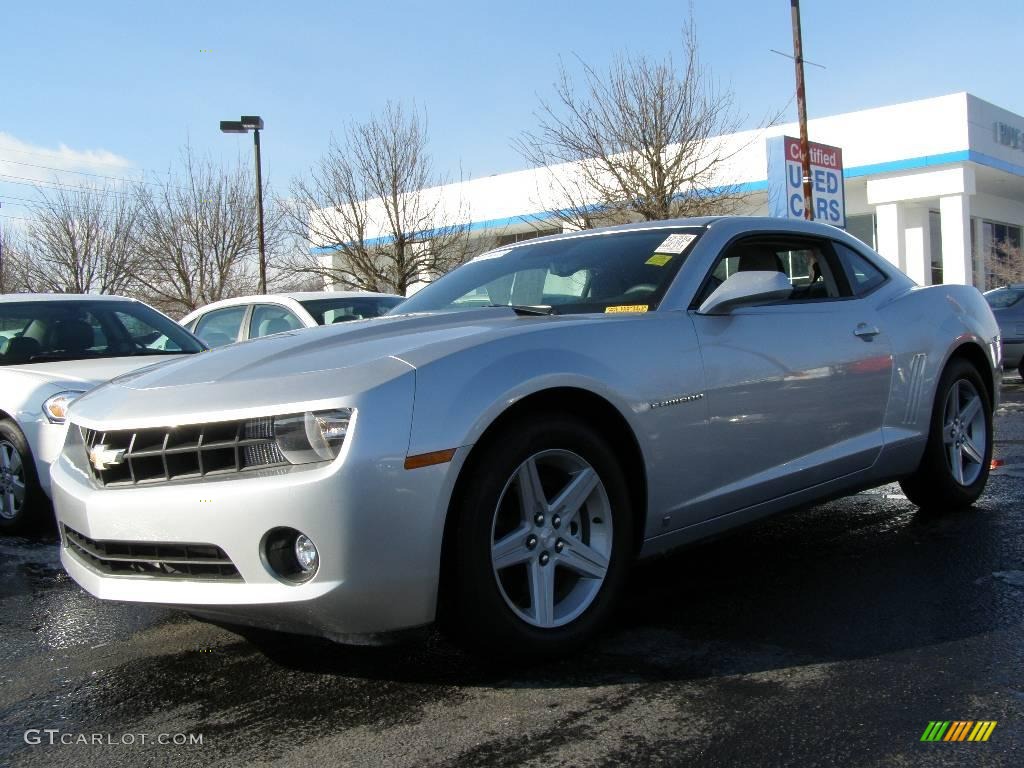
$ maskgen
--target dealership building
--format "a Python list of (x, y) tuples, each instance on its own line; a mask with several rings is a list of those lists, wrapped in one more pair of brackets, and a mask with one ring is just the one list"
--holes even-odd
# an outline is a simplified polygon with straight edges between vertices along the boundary
[[(965, 92), (809, 120), (809, 139), (841, 149), (846, 229), (902, 269), (919, 284), (960, 283), (987, 287), (990, 265), (1005, 244), (1019, 248), (1024, 220), (1024, 118)], [(469, 180), (426, 191), (450, 211), (465, 212), (471, 233), (482, 242), (504, 244), (561, 230), (560, 222), (544, 212), (559, 206), (546, 191), (553, 188), (549, 174), (572, 173), (571, 165), (549, 169), (532, 169)], [(727, 160), (715, 182), (747, 193), (743, 212), (758, 215), (769, 214), (769, 165), (767, 148), (780, 143), (777, 137), (799, 135), (796, 124), (787, 124), (719, 137)], [(337, 256), (319, 242), (310, 243), (327, 264)]]

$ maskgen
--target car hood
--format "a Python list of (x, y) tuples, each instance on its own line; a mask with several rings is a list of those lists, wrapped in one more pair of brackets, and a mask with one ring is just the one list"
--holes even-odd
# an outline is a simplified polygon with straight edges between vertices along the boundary
[(57, 383), (70, 389), (77, 388), (88, 390), (113, 378), (137, 369), (170, 359), (179, 359), (184, 356), (176, 355), (170, 358), (147, 356), (104, 358), (96, 359), (44, 362), (0, 367), (0, 373), (13, 373), (26, 378), (35, 380), (40, 384)]
[(592, 322), (604, 315), (520, 316), (506, 307), (453, 312), (390, 316), (330, 326), (300, 329), (224, 347), (126, 375), (74, 402), (71, 419), (83, 424), (113, 428), (120, 423), (142, 426), (172, 417), (185, 424), (188, 419), (207, 420), (215, 413), (219, 419), (243, 418), (294, 404), (307, 406), (314, 401), (325, 401), (365, 391), (438, 358), (502, 336), (521, 333), (558, 323)]

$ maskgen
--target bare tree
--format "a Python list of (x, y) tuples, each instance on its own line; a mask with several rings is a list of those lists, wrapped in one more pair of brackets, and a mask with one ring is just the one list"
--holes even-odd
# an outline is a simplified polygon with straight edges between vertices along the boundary
[(1019, 246), (1007, 241), (1003, 241), (996, 244), (986, 263), (986, 290), (1011, 284), (1019, 284), (1024, 283), (1024, 250)]
[(21, 255), (16, 240), (13, 229), (0, 222), (0, 294), (20, 291), (23, 287), (23, 276)]
[(683, 32), (683, 61), (680, 67), (671, 55), (658, 61), (644, 56), (617, 56), (605, 73), (580, 61), (584, 77), (581, 88), (562, 64), (553, 102), (540, 101), (537, 130), (523, 133), (513, 144), (527, 161), (543, 170), (538, 192), (548, 214), (572, 228), (588, 228), (602, 224), (734, 212), (746, 197), (738, 186), (721, 182), (727, 165), (742, 147), (727, 146), (717, 138), (740, 130), (743, 119), (736, 111), (732, 90), (719, 86), (702, 62), (692, 16)]
[(139, 262), (134, 240), (138, 214), (137, 206), (132, 196), (112, 186), (71, 186), (56, 183), (53, 187), (37, 188), (40, 199), (29, 206), (32, 216), (24, 231), (23, 269), (25, 286), (40, 291), (54, 292), (123, 294), (129, 292), (135, 283)]
[(340, 141), (333, 140), (309, 178), (292, 181), (291, 200), (286, 203), (293, 232), (309, 239), (319, 252), (298, 254), (287, 265), (295, 271), (318, 276), (326, 282), (343, 287), (395, 292), (404, 295), (413, 283), (432, 279), (464, 261), (467, 253), (467, 215), (460, 203), (452, 205), (438, 188), (445, 182), (435, 175), (428, 152), (427, 115), (389, 102), (382, 113), (363, 123), (348, 124)]
[[(158, 182), (140, 183), (135, 189), (139, 207), (138, 250), (144, 261), (139, 277), (145, 297), (156, 306), (171, 314), (183, 314), (214, 301), (256, 291), (257, 286), (258, 242), (258, 215), (254, 200), (254, 178), (247, 165), (239, 163), (229, 169), (216, 166), (208, 159), (197, 158), (190, 146), (182, 150), (181, 167)], [(266, 247), (270, 253), (279, 245), (281, 238), (281, 216), (276, 208), (270, 207), (265, 216)], [(268, 185), (264, 182), (264, 196), (269, 196)]]

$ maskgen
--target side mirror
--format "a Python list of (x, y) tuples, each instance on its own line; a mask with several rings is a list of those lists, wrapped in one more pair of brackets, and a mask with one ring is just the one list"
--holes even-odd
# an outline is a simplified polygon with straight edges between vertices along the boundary
[(698, 311), (702, 314), (718, 315), (727, 314), (738, 307), (786, 299), (792, 294), (793, 287), (789, 280), (783, 273), (775, 271), (747, 271), (735, 273), (729, 277), (703, 302)]

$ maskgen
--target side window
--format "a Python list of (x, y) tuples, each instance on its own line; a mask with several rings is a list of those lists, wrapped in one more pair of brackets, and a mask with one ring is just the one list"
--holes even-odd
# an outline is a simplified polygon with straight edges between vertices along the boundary
[(249, 326), (249, 339), (256, 338), (304, 327), (302, 323), (296, 315), (283, 306), (270, 304), (259, 304), (254, 306)]
[(886, 281), (886, 277), (884, 273), (872, 264), (863, 256), (844, 244), (834, 241), (833, 247), (841, 263), (855, 295), (860, 296), (866, 295)]
[(163, 351), (181, 351), (181, 346), (159, 330), (150, 325), (141, 319), (123, 312), (115, 312), (114, 315), (135, 346), (145, 348)]
[(799, 301), (836, 299), (850, 295), (845, 286), (845, 281), (835, 274), (824, 243), (804, 238), (792, 239), (780, 236), (743, 239), (730, 245), (719, 258), (708, 279), (696, 304), (700, 304), (730, 277), (738, 272), (753, 271), (782, 272), (794, 287), (788, 301)]
[(213, 311), (201, 316), (196, 325), (195, 335), (210, 347), (215, 348), (234, 343), (237, 338), (247, 307), (242, 305)]

